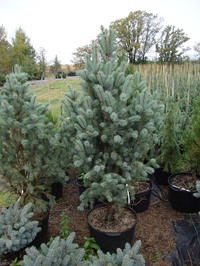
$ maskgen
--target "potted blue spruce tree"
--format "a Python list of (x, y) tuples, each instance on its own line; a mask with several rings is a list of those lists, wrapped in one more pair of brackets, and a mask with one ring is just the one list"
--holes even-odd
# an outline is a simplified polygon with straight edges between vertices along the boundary
[(182, 172), (177, 172), (169, 177), (168, 182), (169, 182), (168, 195), (171, 206), (176, 210), (182, 212), (190, 213), (194, 212), (198, 212), (200, 209), (200, 198), (197, 198), (193, 195), (196, 191), (196, 183), (199, 179), (200, 167), (200, 159), (199, 161), (200, 155), (200, 110), (199, 106), (200, 102), (200, 98), (193, 103), (193, 107), (192, 116), (190, 121), (190, 125), (189, 129), (184, 131), (181, 138), (182, 152), (180, 163)]
[[(103, 29), (97, 41), (92, 44), (91, 51), (91, 55), (86, 56), (84, 69), (77, 73), (82, 79), (80, 86), (84, 92), (78, 100), (76, 91), (71, 87), (63, 105), (63, 110), (69, 118), (68, 121), (75, 129), (75, 142), (74, 165), (79, 173), (84, 173), (84, 180), (87, 185), (86, 190), (80, 195), (81, 203), (78, 209), (83, 210), (84, 207), (93, 206), (96, 199), (105, 203), (105, 205), (99, 205), (89, 211), (87, 219), (91, 235), (104, 252), (107, 251), (115, 252), (117, 247), (124, 248), (125, 242), (132, 242), (135, 227), (137, 219), (134, 211), (129, 208), (123, 208), (127, 203), (127, 193), (134, 195), (134, 183), (139, 180), (146, 181), (149, 173), (153, 173), (153, 169), (156, 165), (156, 160), (152, 158), (144, 164), (144, 161), (147, 156), (151, 143), (156, 142), (157, 138), (155, 128), (160, 124), (162, 117), (163, 106), (158, 104), (146, 87), (144, 82), (140, 82), (138, 74), (130, 75), (126, 75), (126, 63), (123, 62), (118, 65), (114, 32), (110, 30)], [(128, 221), (128, 224), (124, 225), (124, 220)], [(101, 240), (105, 240), (104, 244)]]
[(7, 208), (2, 208), (0, 215), (0, 265), (5, 265), (13, 261), (17, 257), (18, 259), (22, 258), (23, 253), (23, 249), (33, 242), (38, 233), (42, 229), (38, 225), (38, 221), (32, 220), (34, 213), (30, 211), (32, 206), (32, 202), (27, 204), (21, 208), (19, 206), (19, 201), (12, 204)]
[(52, 123), (48, 121), (46, 114), (47, 110), (47, 106), (42, 104), (37, 101), (35, 96), (31, 93), (27, 79), (27, 75), (21, 72), (19, 66), (15, 66), (14, 72), (7, 76), (5, 85), (0, 89), (0, 178), (5, 189), (19, 197), (19, 203), (21, 207), (25, 206), (29, 202), (33, 203), (32, 208), (34, 215), (45, 216), (46, 225), (44, 227), (47, 234), (48, 226), (48, 209), (55, 201), (53, 196), (50, 192), (52, 183), (58, 180), (62, 182), (66, 175), (59, 157), (60, 152), (63, 147), (60, 138), (60, 136)]

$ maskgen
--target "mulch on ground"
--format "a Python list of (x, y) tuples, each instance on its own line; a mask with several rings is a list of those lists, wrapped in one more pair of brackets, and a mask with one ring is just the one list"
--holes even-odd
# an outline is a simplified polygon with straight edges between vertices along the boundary
[[(148, 209), (144, 212), (137, 214), (138, 220), (134, 235), (134, 241), (139, 239), (143, 242), (139, 252), (145, 257), (146, 265), (149, 266), (168, 266), (167, 258), (172, 250), (175, 250), (175, 245), (174, 240), (171, 234), (170, 225), (170, 221), (184, 220), (184, 214), (173, 210), (168, 201), (163, 201), (152, 195), (151, 203)], [(81, 246), (85, 243), (84, 236), (89, 237), (89, 229), (86, 221), (87, 209), (82, 212), (77, 210), (78, 205), (80, 204), (78, 188), (76, 184), (76, 175), (71, 171), (70, 178), (70, 182), (64, 187), (63, 196), (51, 211), (49, 221), (49, 236), (55, 236), (59, 235), (61, 228), (61, 213), (65, 212), (69, 220), (69, 230), (76, 233), (75, 242)], [(162, 187), (165, 199), (167, 199), (167, 187)]]

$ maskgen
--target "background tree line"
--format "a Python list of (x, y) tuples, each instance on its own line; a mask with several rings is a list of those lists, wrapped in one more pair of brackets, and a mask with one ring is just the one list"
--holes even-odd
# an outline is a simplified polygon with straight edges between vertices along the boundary
[[(46, 57), (46, 52), (45, 48), (41, 47), (37, 53), (31, 43), (29, 38), (21, 27), (17, 29), (14, 36), (9, 44), (7, 38), (7, 34), (4, 26), (2, 25), (0, 28), (0, 87), (5, 81), (5, 75), (11, 72), (15, 65), (17, 64), (21, 66), (23, 71), (27, 73), (29, 80), (40, 79), (44, 79), (47, 69), (48, 65)], [(58, 59), (56, 55), (49, 69), (55, 74), (61, 67), (60, 61)]]
[[(119, 53), (126, 57), (128, 62), (134, 64), (145, 63), (149, 60), (148, 55), (151, 51), (157, 54), (156, 61), (162, 63), (181, 63), (185, 58), (184, 53), (190, 49), (189, 47), (184, 47), (184, 45), (189, 39), (186, 33), (182, 30), (171, 25), (163, 26), (163, 18), (148, 12), (139, 10), (134, 12), (130, 12), (128, 16), (124, 18), (116, 20), (110, 24), (110, 28), (115, 30), (117, 41), (117, 49)], [(6, 31), (3, 25), (0, 28), (0, 80), (5, 79), (5, 75), (11, 71), (15, 64), (19, 64), (28, 75), (29, 79), (40, 79), (44, 78), (48, 63), (46, 57), (46, 49), (41, 47), (37, 53), (31, 43), (29, 38), (20, 26), (16, 31), (15, 34), (10, 43), (8, 41)], [(82, 47), (76, 48), (76, 52), (74, 52), (72, 62), (77, 70), (83, 67), (85, 54), (89, 52), (89, 44)], [(56, 55), (49, 69), (55, 74), (61, 67), (60, 61), (58, 59)], [(200, 63), (200, 41), (193, 48), (196, 54), (198, 60)]]
[[(158, 56), (153, 60), (162, 63), (170, 63), (174, 64), (183, 62), (186, 58), (188, 61), (188, 57), (185, 56), (185, 52), (192, 49), (188, 47), (184, 47), (184, 44), (190, 39), (187, 35), (183, 30), (172, 25), (163, 26), (164, 19), (154, 14), (139, 10), (134, 12), (130, 12), (128, 16), (124, 18), (116, 20), (110, 24), (110, 28), (114, 29), (116, 35), (118, 48), (118, 52), (126, 56), (129, 63), (136, 64), (143, 63), (147, 63), (147, 61), (152, 61), (148, 57), (148, 53), (152, 52)], [(73, 53), (74, 57), (72, 61), (78, 67), (83, 65), (85, 55), (88, 51), (89, 45), (77, 48), (77, 52)], [(200, 63), (200, 41), (193, 48), (196, 53), (196, 58)]]

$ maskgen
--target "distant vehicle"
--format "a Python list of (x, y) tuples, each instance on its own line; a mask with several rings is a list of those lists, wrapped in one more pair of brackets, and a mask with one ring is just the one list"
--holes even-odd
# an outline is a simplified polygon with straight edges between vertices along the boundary
[(72, 71), (68, 73), (68, 76), (76, 76), (76, 72), (72, 72)]

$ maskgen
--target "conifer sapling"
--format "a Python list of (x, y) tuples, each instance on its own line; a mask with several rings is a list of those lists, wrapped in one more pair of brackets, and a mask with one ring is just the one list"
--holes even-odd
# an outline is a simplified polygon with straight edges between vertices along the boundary
[[(47, 106), (39, 103), (31, 92), (27, 78), (26, 73), (21, 73), (20, 69), (17, 65), (14, 72), (7, 76), (5, 85), (0, 89), (0, 177), (4, 184), (6, 184), (9, 191), (19, 196), (21, 207), (31, 201), (34, 206), (34, 212), (38, 212), (45, 211), (49, 204), (53, 203), (53, 197), (49, 192), (51, 184), (56, 180), (61, 180), (65, 178), (65, 173), (60, 164), (59, 155), (61, 144), (60, 137), (52, 123), (48, 122), (46, 114), (47, 110)], [(44, 201), (40, 195), (45, 194), (49, 202)]]
[(80, 209), (89, 204), (93, 205), (95, 199), (106, 201), (109, 211), (107, 216), (108, 220), (113, 218), (114, 211), (126, 205), (127, 199), (127, 183), (129, 191), (133, 193), (134, 188), (132, 184), (137, 180), (146, 180), (148, 174), (153, 172), (152, 166), (156, 166), (156, 162), (153, 157), (144, 165), (144, 160), (147, 155), (151, 142), (157, 142), (156, 127), (160, 125), (162, 117), (163, 106), (158, 104), (153, 95), (151, 95), (144, 82), (139, 82), (139, 74), (130, 75), (126, 75), (126, 68), (127, 64), (123, 62), (118, 65), (117, 58), (114, 31), (103, 30), (98, 40), (92, 44), (91, 51), (91, 55), (86, 56), (84, 69), (77, 73), (82, 79), (80, 85), (83, 91), (83, 95), (77, 101), (77, 95), (76, 91), (70, 88), (63, 105), (63, 109), (69, 118), (68, 123), (72, 125), (76, 131), (75, 140), (75, 144), (74, 165), (79, 173), (84, 173), (84, 177), (87, 181), (87, 190), (80, 196), (81, 202)]

